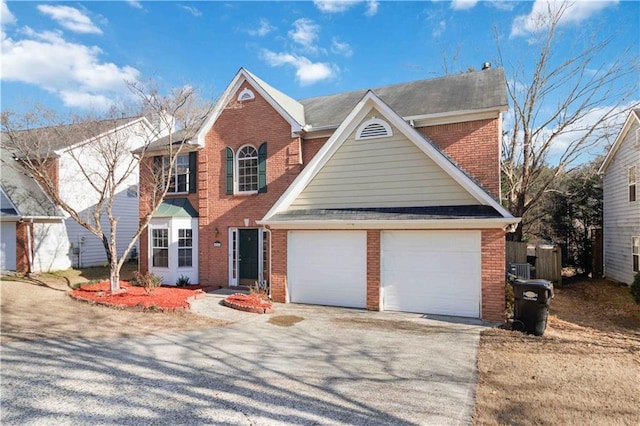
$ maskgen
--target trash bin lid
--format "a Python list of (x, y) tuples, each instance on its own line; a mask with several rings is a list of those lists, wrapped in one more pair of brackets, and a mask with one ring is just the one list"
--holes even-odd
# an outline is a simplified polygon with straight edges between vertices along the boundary
[(544, 287), (547, 289), (551, 290), (553, 289), (553, 285), (551, 281), (546, 280), (542, 279), (528, 279), (530, 280), (522, 279), (516, 279), (515, 282), (516, 284), (523, 285), (540, 287)]

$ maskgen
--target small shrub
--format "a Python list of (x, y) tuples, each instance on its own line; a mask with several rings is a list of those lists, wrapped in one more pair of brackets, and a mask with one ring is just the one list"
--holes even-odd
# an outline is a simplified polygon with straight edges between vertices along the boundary
[(269, 295), (268, 286), (265, 284), (261, 286), (256, 280), (254, 284), (249, 287), (249, 292), (250, 294), (254, 294), (260, 297), (261, 299), (266, 300), (270, 300)]
[(153, 289), (162, 285), (162, 278), (151, 273), (147, 272), (143, 274), (136, 270), (133, 274), (133, 279), (129, 282), (133, 285), (143, 287), (146, 293), (149, 295), (153, 293)]
[(190, 284), (190, 280), (189, 277), (182, 275), (177, 279), (176, 284), (177, 286), (182, 287)]
[(640, 272), (639, 272), (635, 275), (633, 283), (631, 284), (630, 289), (632, 295), (637, 304), (640, 304)]
[(514, 294), (513, 287), (507, 280), (505, 287), (505, 293), (506, 311), (505, 309), (506, 318), (512, 318), (514, 314)]

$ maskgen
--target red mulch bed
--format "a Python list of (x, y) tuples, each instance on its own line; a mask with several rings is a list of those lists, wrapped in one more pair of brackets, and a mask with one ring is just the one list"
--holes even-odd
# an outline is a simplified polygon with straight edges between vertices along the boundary
[(264, 314), (273, 312), (273, 306), (271, 301), (258, 294), (248, 294), (235, 293), (235, 294), (228, 296), (223, 300), (223, 304), (234, 309), (248, 312)]
[(140, 308), (148, 310), (154, 310), (171, 311), (185, 309), (189, 308), (189, 302), (196, 299), (204, 296), (203, 287), (196, 285), (191, 285), (187, 287), (183, 287), (163, 286), (152, 289), (151, 294), (147, 294), (143, 287), (133, 286), (124, 281), (120, 282), (121, 291), (115, 294), (110, 293), (110, 286), (109, 281), (92, 284), (85, 284), (71, 292), (71, 296), (77, 299), (99, 304), (122, 308)]

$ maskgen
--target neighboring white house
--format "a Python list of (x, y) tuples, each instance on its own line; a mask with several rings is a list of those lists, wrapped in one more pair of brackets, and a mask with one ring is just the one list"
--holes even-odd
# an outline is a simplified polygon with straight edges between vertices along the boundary
[(640, 109), (634, 109), (630, 113), (625, 123), (605, 159), (599, 171), (603, 176), (604, 216), (603, 220), (604, 248), (604, 273), (606, 277), (627, 284), (631, 284), (636, 273), (640, 271), (640, 193), (638, 182), (640, 174)]
[(16, 163), (15, 167), (4, 166), (12, 160), (10, 153), (1, 148), (2, 162), (0, 196), (0, 271), (37, 272), (66, 269), (72, 266), (68, 255), (69, 243), (64, 224), (64, 216), (36, 182), (25, 173)]
[[(117, 152), (124, 153), (118, 162), (120, 166), (115, 174), (119, 180), (128, 166), (134, 160), (131, 151), (148, 143), (150, 138), (160, 136), (145, 117), (130, 117), (113, 120), (94, 122), (74, 132), (73, 125), (64, 130), (66, 138), (56, 139), (56, 128), (42, 128), (20, 132), (20, 138), (38, 138), (46, 141), (46, 157), (50, 160), (50, 174), (57, 180), (60, 197), (83, 217), (91, 217), (100, 193), (92, 188), (86, 176), (94, 173), (104, 175), (104, 148), (119, 145)], [(32, 235), (33, 241), (30, 248), (24, 250), (33, 256), (28, 273), (64, 269), (74, 266), (78, 267), (99, 266), (107, 262), (105, 249), (101, 239), (81, 226), (65, 212), (61, 212), (63, 222), (51, 223), (39, 233), (56, 242), (55, 250), (51, 250), (38, 239), (39, 234)], [(120, 191), (115, 195), (113, 210), (117, 218), (117, 244), (118, 256), (123, 252), (138, 228), (138, 168), (134, 167), (135, 171), (120, 184)], [(110, 228), (107, 216), (103, 215), (101, 222), (105, 235), (109, 236)], [(19, 171), (18, 161), (13, 160), (13, 167), (6, 159), (2, 165), (3, 169), (11, 167)], [(12, 199), (5, 177), (3, 172), (2, 177), (3, 188), (8, 198)], [(8, 137), (3, 133), (3, 151)], [(12, 255), (5, 253), (4, 258), (12, 259)], [(9, 245), (6, 250), (10, 250), (14, 245)], [(18, 182), (19, 187), (25, 182)]]

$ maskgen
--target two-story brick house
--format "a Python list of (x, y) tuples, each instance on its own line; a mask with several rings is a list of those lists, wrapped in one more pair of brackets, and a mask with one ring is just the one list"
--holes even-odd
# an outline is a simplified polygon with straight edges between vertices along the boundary
[[(173, 284), (181, 275), (201, 284), (231, 286), (268, 282), (274, 300), (279, 301), (463, 316), (501, 321), (504, 314), (504, 235), (517, 221), (499, 203), (500, 180), (499, 169), (502, 114), (507, 107), (504, 71), (496, 69), (295, 101), (242, 68), (232, 80), (203, 125), (191, 138), (175, 135), (186, 142), (177, 167), (164, 173), (171, 176), (171, 190), (141, 240), (141, 269), (160, 275), (167, 284)], [(160, 166), (167, 139), (156, 142), (148, 154)], [(147, 213), (142, 202), (140, 215)]]

